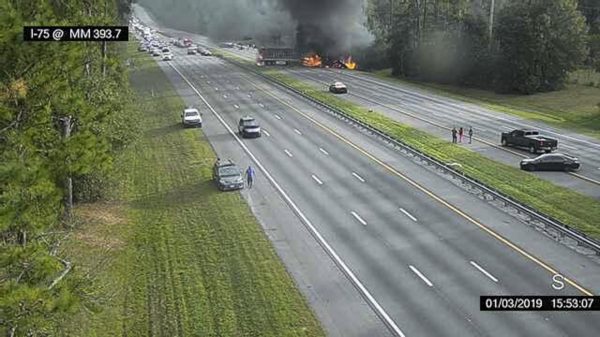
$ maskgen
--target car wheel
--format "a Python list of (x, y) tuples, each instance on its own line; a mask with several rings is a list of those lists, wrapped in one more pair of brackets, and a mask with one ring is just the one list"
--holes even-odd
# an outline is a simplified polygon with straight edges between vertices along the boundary
[(528, 171), (531, 171), (532, 172), (537, 170), (537, 167), (536, 166), (532, 164), (533, 165), (529, 165), (528, 167)]
[(502, 146), (508, 146), (508, 143), (506, 139), (502, 139), (501, 142)]
[(534, 146), (530, 146), (529, 148), (529, 152), (533, 154), (535, 154), (537, 151), (535, 147)]

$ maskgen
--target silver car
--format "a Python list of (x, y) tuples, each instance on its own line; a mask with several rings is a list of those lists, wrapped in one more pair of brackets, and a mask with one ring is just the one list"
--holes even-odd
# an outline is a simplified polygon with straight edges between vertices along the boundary
[(249, 116), (246, 116), (239, 119), (238, 128), (239, 134), (243, 137), (261, 137), (261, 129), (258, 123), (254, 118)]

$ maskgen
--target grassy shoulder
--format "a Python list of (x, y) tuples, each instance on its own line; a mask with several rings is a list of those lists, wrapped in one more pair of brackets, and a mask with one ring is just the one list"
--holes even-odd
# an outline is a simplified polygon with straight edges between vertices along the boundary
[(595, 77), (589, 80), (589, 75), (579, 72), (575, 74), (572, 80), (577, 79), (578, 84), (568, 84), (564, 90), (546, 93), (540, 93), (533, 95), (511, 95), (497, 94), (492, 91), (448, 85), (421, 82), (393, 77), (389, 70), (372, 73), (376, 77), (407, 86), (412, 86), (419, 89), (430, 91), (440, 95), (479, 105), (497, 111), (519, 116), (527, 119), (541, 121), (557, 127), (569, 129), (589, 135), (600, 139), (600, 88), (588, 85), (584, 85), (585, 81), (595, 81)]
[(151, 58), (135, 53), (134, 45), (129, 51), (135, 59), (136, 70), (130, 75), (140, 109), (144, 113), (143, 134), (118, 163), (119, 182), (114, 201), (78, 206), (77, 213), (83, 224), (63, 248), (75, 264), (77, 273), (91, 276), (96, 286), (88, 295), (87, 307), (66, 320), (60, 335), (83, 336), (323, 336), (324, 332), (273, 249), (240, 193), (223, 193), (218, 191), (211, 180), (211, 170), (215, 155), (209, 143), (197, 129), (181, 129), (178, 114), (185, 105), (164, 74)]
[(592, 198), (553, 184), (521, 170), (489, 159), (477, 153), (428, 134), (424, 132), (397, 122), (377, 112), (370, 112), (366, 109), (348, 101), (336, 97), (326, 92), (283, 74), (276, 70), (260, 70), (265, 74), (299, 90), (318, 100), (339, 108), (354, 117), (392, 135), (415, 148), (428, 154), (444, 162), (456, 162), (461, 164), (464, 172), (488, 185), (517, 200), (557, 219), (595, 238), (600, 239), (600, 223), (596, 220), (600, 218), (600, 202)]

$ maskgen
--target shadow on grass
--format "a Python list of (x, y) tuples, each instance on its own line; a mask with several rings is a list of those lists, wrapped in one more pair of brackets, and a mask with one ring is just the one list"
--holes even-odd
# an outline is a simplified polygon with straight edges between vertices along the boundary
[(214, 195), (222, 192), (218, 190), (215, 184), (212, 180), (205, 180), (197, 183), (174, 187), (174, 188), (166, 192), (147, 195), (136, 199), (130, 202), (129, 204), (133, 209), (144, 210), (153, 210), (174, 208), (201, 203), (214, 197)]
[(176, 132), (182, 131), (185, 129), (184, 128), (181, 123), (175, 123), (173, 124), (167, 125), (152, 129), (147, 130), (143, 133), (146, 137), (157, 138)]

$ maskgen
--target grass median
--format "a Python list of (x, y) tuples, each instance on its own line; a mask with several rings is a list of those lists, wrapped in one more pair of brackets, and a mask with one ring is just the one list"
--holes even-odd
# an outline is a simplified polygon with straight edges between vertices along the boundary
[(65, 247), (80, 275), (92, 275), (96, 287), (87, 295), (86, 308), (65, 321), (61, 335), (90, 336), (324, 336), (320, 325), (281, 262), (241, 194), (237, 192), (224, 193), (218, 191), (211, 180), (211, 169), (216, 157), (209, 143), (198, 129), (182, 129), (179, 116), (184, 103), (154, 60), (135, 51), (133, 43), (129, 51), (136, 67), (130, 76), (139, 104), (143, 134), (118, 163), (119, 180), (113, 201), (79, 206), (76, 213), (84, 224)]
[(338, 108), (352, 116), (397, 138), (417, 149), (443, 162), (456, 162), (462, 164), (462, 170), (467, 174), (511, 197), (572, 227), (596, 239), (600, 239), (600, 224), (597, 219), (600, 219), (600, 202), (592, 198), (553, 184), (534, 175), (487, 158), (482, 155), (398, 122), (377, 112), (371, 112), (367, 109), (343, 99), (338, 98), (325, 91), (321, 90), (288, 76), (277, 70), (258, 68), (262, 73), (303, 92), (307, 95), (317, 100)]

